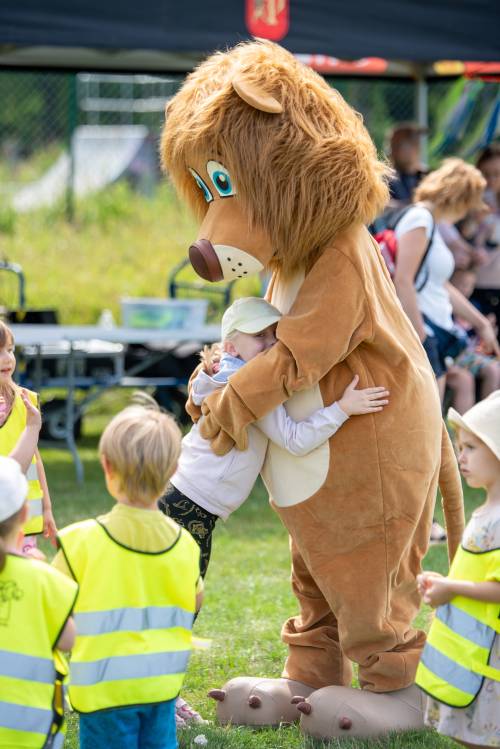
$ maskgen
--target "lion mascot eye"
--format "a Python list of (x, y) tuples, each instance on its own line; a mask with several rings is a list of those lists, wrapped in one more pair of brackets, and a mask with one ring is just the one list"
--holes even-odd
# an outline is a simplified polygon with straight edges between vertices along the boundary
[(218, 193), (222, 197), (229, 197), (235, 195), (236, 192), (232, 184), (231, 178), (227, 169), (221, 164), (215, 161), (208, 161), (207, 166), (207, 171)]
[[(213, 196), (209, 189), (202, 178), (198, 174), (194, 169), (190, 168), (189, 167), (189, 171), (194, 178), (198, 187), (199, 187), (202, 192), (207, 203), (213, 202)], [(208, 163), (213, 163), (212, 161)]]

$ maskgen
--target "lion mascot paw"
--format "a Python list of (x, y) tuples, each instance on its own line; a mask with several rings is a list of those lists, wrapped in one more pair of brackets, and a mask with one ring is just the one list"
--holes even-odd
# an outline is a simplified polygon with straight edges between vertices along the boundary
[(248, 677), (238, 677), (229, 681), (220, 689), (212, 689), (208, 695), (217, 701), (217, 718), (219, 723), (224, 724), (263, 726), (276, 726), (282, 723), (291, 723), (299, 719), (300, 714), (296, 706), (297, 702), (304, 703), (306, 698), (315, 690), (299, 682), (282, 678), (276, 679), (271, 679)]
[(314, 692), (308, 699), (297, 703), (297, 708), (301, 714), (300, 726), (303, 733), (322, 739), (341, 738), (370, 738), (383, 736), (392, 731), (399, 731), (424, 728), (424, 720), (425, 696), (417, 686), (413, 685), (407, 688), (387, 693), (376, 693), (365, 690), (336, 686), (325, 687)]

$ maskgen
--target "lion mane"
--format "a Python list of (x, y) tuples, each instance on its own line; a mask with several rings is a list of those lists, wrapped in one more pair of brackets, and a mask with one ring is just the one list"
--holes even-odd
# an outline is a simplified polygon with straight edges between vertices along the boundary
[[(386, 163), (378, 159), (375, 147), (363, 123), (362, 116), (351, 108), (336, 90), (332, 88), (316, 73), (302, 64), (278, 44), (258, 40), (240, 44), (228, 51), (213, 54), (188, 76), (183, 86), (166, 107), (167, 119), (161, 142), (162, 166), (169, 173), (177, 190), (200, 219), (206, 214), (207, 205), (188, 168), (196, 163), (217, 160), (229, 170), (250, 227), (259, 226), (267, 232), (273, 247), (271, 267), (289, 275), (308, 265), (344, 231), (354, 224), (369, 224), (388, 201), (387, 181), (391, 171)], [(236, 77), (274, 97), (281, 105), (282, 113), (268, 113), (252, 107), (238, 95), (233, 86)]]

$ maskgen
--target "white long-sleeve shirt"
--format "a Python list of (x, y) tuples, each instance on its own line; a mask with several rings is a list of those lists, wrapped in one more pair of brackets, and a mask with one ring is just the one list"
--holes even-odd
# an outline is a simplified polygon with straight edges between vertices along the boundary
[[(199, 432), (200, 420), (183, 439), (181, 453), (177, 469), (170, 482), (192, 501), (213, 514), (225, 519), (246, 500), (262, 468), (269, 440), (295, 455), (300, 456), (307, 454), (328, 440), (348, 418), (336, 402), (315, 412), (307, 419), (297, 422), (290, 418), (284, 406), (279, 406), (248, 427), (248, 449), (241, 451), (234, 448), (223, 456), (217, 456), (212, 452), (209, 441), (202, 438)], [(201, 371), (193, 381), (191, 394), (194, 402), (198, 405), (212, 392), (226, 384), (228, 377), (245, 363), (224, 354), (223, 361), (223, 373), (212, 377)]]

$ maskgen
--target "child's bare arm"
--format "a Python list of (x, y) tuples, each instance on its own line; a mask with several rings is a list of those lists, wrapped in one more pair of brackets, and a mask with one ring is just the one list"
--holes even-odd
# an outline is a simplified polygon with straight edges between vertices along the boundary
[(54, 546), (56, 546), (56, 538), (57, 530), (52, 511), (51, 499), (50, 496), (45, 472), (42, 459), (37, 448), (35, 452), (38, 477), (43, 495), (42, 499), (43, 517), (44, 528), (43, 533), (45, 538), (50, 538)]
[(500, 603), (500, 582), (494, 581), (477, 582), (456, 580), (449, 580), (449, 588), (454, 596), (462, 596), (480, 601), (492, 603)]
[(73, 618), (69, 617), (63, 630), (56, 644), (56, 647), (64, 652), (70, 651), (73, 647), (76, 635), (76, 627)]
[(21, 390), (21, 397), (26, 408), (26, 426), (14, 449), (11, 451), (10, 456), (18, 462), (24, 474), (28, 469), (36, 450), (41, 426), (41, 416), (40, 412), (31, 402), (25, 390)]
[(357, 375), (343, 393), (341, 400), (329, 406), (318, 409), (306, 419), (297, 422), (287, 414), (285, 407), (281, 405), (257, 421), (256, 425), (271, 441), (294, 455), (304, 456), (324, 443), (335, 433), (350, 416), (380, 411), (387, 403), (388, 391), (381, 387), (355, 390), (358, 379)]
[(439, 577), (431, 573), (425, 572), (417, 577), (417, 583), (419, 592), (424, 602), (434, 607), (447, 603), (457, 596), (461, 596), (480, 601), (492, 603), (500, 603), (500, 582), (494, 581), (477, 582), (451, 579), (446, 577)]

